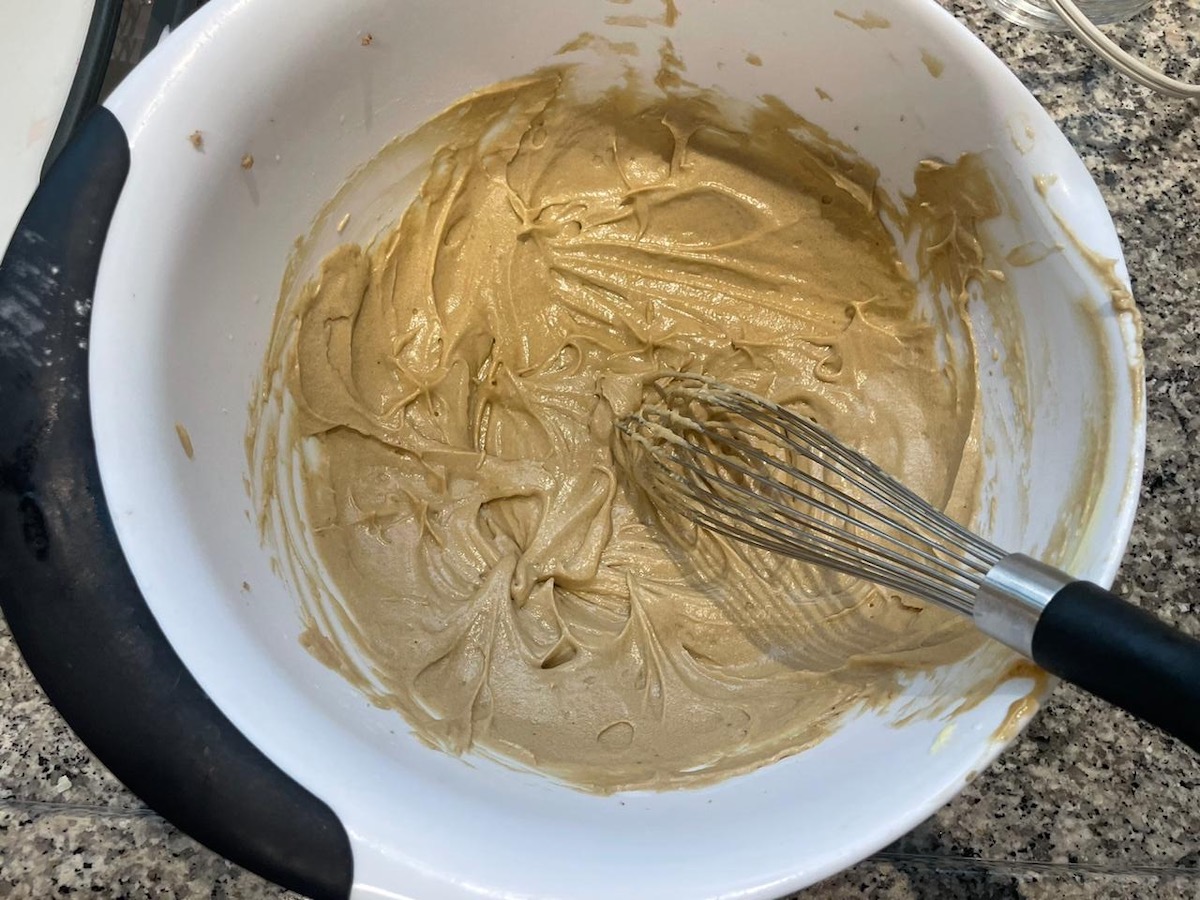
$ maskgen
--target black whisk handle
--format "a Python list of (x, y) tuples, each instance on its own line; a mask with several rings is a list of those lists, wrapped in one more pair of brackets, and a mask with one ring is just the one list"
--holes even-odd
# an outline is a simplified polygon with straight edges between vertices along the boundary
[(1200, 753), (1200, 642), (1175, 629), (1158, 618), (1088, 581), (1072, 581), (1059, 589), (1038, 616), (1031, 640), (1032, 659), (1043, 668), (1179, 738), (1194, 750)]

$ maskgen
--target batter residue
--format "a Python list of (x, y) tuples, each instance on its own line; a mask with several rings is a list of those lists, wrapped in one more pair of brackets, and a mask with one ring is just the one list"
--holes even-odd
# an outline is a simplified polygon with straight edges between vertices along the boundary
[[(455, 754), (474, 749), (524, 763), (591, 790), (694, 785), (748, 770), (804, 748), (827, 735), (847, 710), (894, 697), (905, 673), (962, 658), (980, 642), (969, 623), (854, 580), (759, 554), (705, 534), (686, 547), (654, 525), (614, 458), (614, 420), (640, 406), (648, 379), (667, 368), (703, 372), (805, 411), (938, 505), (968, 517), (978, 486), (973, 352), (961, 312), (924, 309), (879, 216), (873, 171), (775, 101), (738, 112), (703, 91), (672, 96), (628, 84), (591, 100), (575, 95), (566, 69), (492, 87), (460, 102), (418, 132), (436, 146), (423, 184), (397, 226), (370, 246), (342, 245), (279, 321), (268, 373), (293, 410), (269, 451), (266, 504), (286, 520), (286, 564), (316, 598), (305, 610), (309, 650), (359, 683), (375, 703), (400, 710), (420, 737)], [(949, 230), (922, 241), (923, 264), (950, 281), (974, 274), (973, 219), (990, 213), (976, 190), (948, 191), (955, 167), (925, 177), (937, 197), (913, 200), (913, 226)], [(958, 193), (973, 200), (962, 212), (946, 207)]]

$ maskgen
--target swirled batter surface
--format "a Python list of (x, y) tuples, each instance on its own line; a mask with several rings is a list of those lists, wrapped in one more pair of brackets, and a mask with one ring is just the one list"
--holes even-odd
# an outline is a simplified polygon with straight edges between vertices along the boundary
[[(306, 610), (308, 648), (361, 685), (376, 703), (398, 709), (422, 739), (457, 754), (473, 748), (523, 763), (592, 790), (691, 785), (742, 772), (802, 749), (825, 736), (847, 710), (892, 698), (906, 672), (958, 659), (978, 646), (969, 623), (862, 583), (763, 555), (711, 536), (664, 529), (644, 507), (615, 456), (614, 420), (640, 406), (648, 379), (667, 368), (702, 372), (804, 410), (936, 504), (968, 510), (976, 492), (974, 359), (946, 339), (966, 329), (955, 314), (923, 309), (878, 213), (872, 171), (775, 102), (732, 115), (710, 94), (669, 95), (622, 86), (589, 101), (576, 97), (565, 69), (502, 84), (464, 99), (421, 130), (435, 147), (421, 187), (397, 226), (370, 246), (339, 247), (303, 291), (268, 364), (296, 411), (278, 436), (278, 457), (297, 466), (272, 487), (272, 501), (304, 512), (285, 552), (321, 599)], [(912, 208), (943, 231), (922, 244), (932, 268), (970, 266), (969, 220), (916, 199)]]

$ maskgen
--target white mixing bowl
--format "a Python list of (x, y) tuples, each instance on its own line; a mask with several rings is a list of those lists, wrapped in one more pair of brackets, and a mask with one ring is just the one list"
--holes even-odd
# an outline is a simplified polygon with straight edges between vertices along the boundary
[[(1133, 321), (1115, 311), (1105, 281), (1054, 219), (1054, 211), (1084, 245), (1124, 267), (1116, 235), (1095, 185), (1053, 122), (1003, 65), (932, 0), (675, 0), (679, 15), (669, 27), (661, 0), (504, 0), (212, 0), (143, 63), (105, 104), (127, 134), (132, 160), (100, 260), (90, 332), (91, 415), (103, 490), (123, 552), (151, 612), (185, 667), (228, 719), (273, 764), (330, 807), (350, 839), (355, 897), (772, 897), (811, 884), (885, 846), (949, 799), (1003, 748), (993, 734), (1032, 681), (1008, 680), (970, 711), (895, 724), (896, 710), (945, 702), (988, 674), (978, 658), (914, 683), (893, 709), (857, 716), (821, 745), (758, 771), (698, 790), (594, 796), (486, 760), (458, 759), (421, 745), (394, 712), (381, 710), (301, 649), (296, 602), (261, 543), (245, 488), (247, 409), (260, 373), (284, 268), (295, 243), (351, 173), (390, 142), (471, 90), (556, 62), (555, 51), (584, 31), (640, 43), (644, 64), (654, 66), (656, 42), (669, 35), (692, 81), (748, 101), (771, 93), (879, 166), (885, 191), (909, 191), (918, 161), (984, 151), (1008, 207), (987, 234), (1001, 248), (1037, 241), (1064, 249), (1032, 265), (1007, 269), (1017, 303), (1003, 351), (1022, 350), (1029, 377), (1014, 387), (1000, 365), (983, 372), (989, 494), (996, 502), (992, 536), (1008, 549), (1043, 553), (1060, 517), (1075, 508), (1081, 522), (1059, 564), (1107, 585), (1115, 574), (1134, 514), (1144, 435), (1140, 354)], [(314, 232), (317, 255), (344, 239), (368, 240), (401, 212), (410, 198), (398, 192), (354, 213), (343, 236), (328, 219)], [(281, 865), (220, 841), (220, 811), (202, 837), (281, 881), (320, 891)], [(1071, 492), (1080, 469), (1099, 467), (1099, 487), (1083, 501)], [(1028, 392), (1033, 429), (1014, 428), (1013, 393)], [(221, 747), (213, 745), (208, 783), (222, 791)], [(176, 799), (184, 820), (209, 799), (189, 793)], [(176, 423), (189, 432), (195, 458), (182, 453)], [(1033, 182), (1038, 175), (1057, 175), (1043, 200)], [(645, 16), (638, 27), (611, 17)]]

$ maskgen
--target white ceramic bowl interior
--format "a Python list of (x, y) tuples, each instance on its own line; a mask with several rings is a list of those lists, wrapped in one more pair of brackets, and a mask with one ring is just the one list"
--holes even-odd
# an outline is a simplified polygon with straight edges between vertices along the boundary
[[(555, 51), (584, 31), (638, 41), (649, 66), (661, 37), (669, 36), (694, 82), (746, 100), (772, 93), (878, 165), (887, 190), (905, 191), (920, 158), (986, 150), (1010, 209), (989, 231), (1001, 247), (1038, 240), (1065, 250), (1011, 273), (1027, 380), (1016, 392), (999, 365), (984, 371), (984, 431), (996, 448), (987, 465), (997, 504), (993, 535), (1013, 549), (1043, 551), (1070, 494), (1082, 447), (1103, 451), (1103, 478), (1063, 565), (1107, 583), (1115, 573), (1133, 515), (1142, 451), (1139, 358), (1131, 322), (1113, 311), (1105, 286), (1064, 236), (1049, 211), (1053, 207), (1088, 247), (1120, 261), (1117, 239), (1093, 181), (1050, 119), (1005, 68), (932, 0), (869, 0), (869, 10), (890, 27), (860, 28), (864, 0), (679, 0), (675, 26), (606, 24), (611, 15), (662, 18), (662, 1), (450, 0), (213, 0), (146, 61), (107, 103), (130, 135), (132, 168), (109, 233), (96, 291), (90, 365), (94, 428), (105, 491), (128, 560), (151, 609), (186, 665), (231, 720), (279, 766), (332, 807), (351, 834), (357, 896), (769, 897), (812, 883), (884, 846), (946, 801), (1002, 748), (991, 736), (1030, 681), (1010, 681), (953, 722), (919, 718), (898, 729), (886, 713), (859, 716), (818, 747), (746, 776), (700, 790), (594, 797), (488, 761), (450, 757), (419, 744), (396, 714), (380, 710), (301, 649), (295, 598), (271, 570), (244, 488), (247, 409), (260, 372), (285, 264), (294, 244), (350, 173), (389, 142), (472, 90), (555, 61)], [(344, 239), (369, 240), (410, 198), (397, 190), (356, 213), (341, 239), (328, 221), (314, 238), (320, 251)], [(908, 701), (945, 699), (977, 675), (967, 667), (913, 684)], [(1030, 435), (1012, 427), (1014, 393), (1028, 391), (1034, 422)], [(1042, 173), (1059, 176), (1044, 202), (1032, 183)], [(191, 433), (194, 461), (180, 450), (176, 422)], [(931, 56), (945, 68), (937, 78), (925, 64)], [(200, 152), (187, 139), (198, 129), (204, 136)]]

